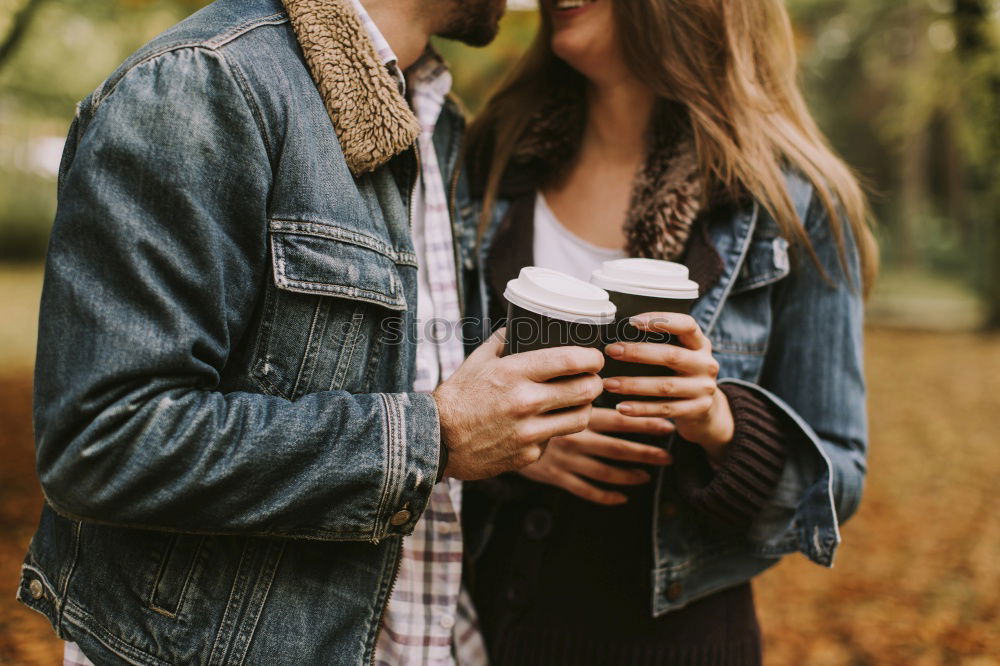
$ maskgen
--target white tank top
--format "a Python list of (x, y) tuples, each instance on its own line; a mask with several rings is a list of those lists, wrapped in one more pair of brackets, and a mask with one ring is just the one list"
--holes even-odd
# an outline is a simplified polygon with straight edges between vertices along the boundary
[(605, 261), (624, 258), (628, 255), (623, 249), (604, 248), (585, 241), (562, 225), (548, 205), (543, 195), (540, 191), (536, 196), (534, 216), (534, 228), (533, 249), (535, 266), (556, 270), (585, 281), (590, 281), (591, 273)]

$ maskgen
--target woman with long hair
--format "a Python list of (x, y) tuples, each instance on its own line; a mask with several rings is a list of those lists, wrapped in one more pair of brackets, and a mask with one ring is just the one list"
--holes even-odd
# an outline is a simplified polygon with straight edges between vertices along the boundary
[(862, 367), (862, 300), (876, 273), (877, 253), (863, 193), (850, 169), (832, 152), (810, 115), (799, 89), (792, 31), (781, 0), (542, 0), (538, 39), (470, 128), (467, 163), (480, 218), (485, 303), (493, 319), (503, 316), (503, 285), (527, 264), (555, 268), (585, 279), (606, 259), (644, 257), (684, 263), (701, 292), (689, 315), (653, 313), (632, 325), (672, 335), (677, 343), (625, 342), (608, 346), (609, 357), (651, 365), (650, 377), (606, 377), (607, 393), (627, 397), (615, 409), (596, 409), (587, 432), (552, 440), (541, 459), (518, 474), (469, 486), (465, 520), (471, 557), (469, 581), (494, 664), (530, 664), (760, 664), (762, 651), (750, 579), (794, 550), (829, 566), (840, 539), (839, 525), (856, 511), (866, 468), (865, 390)]

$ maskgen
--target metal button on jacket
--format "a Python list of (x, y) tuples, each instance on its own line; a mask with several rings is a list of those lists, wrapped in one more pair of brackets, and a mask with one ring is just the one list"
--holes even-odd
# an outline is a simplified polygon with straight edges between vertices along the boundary
[(32, 597), (37, 600), (42, 598), (44, 594), (44, 589), (41, 581), (37, 579), (32, 579), (29, 584), (29, 591)]
[(405, 524), (410, 521), (411, 517), (411, 512), (405, 509), (399, 511), (392, 516), (390, 520), (391, 525), (396, 526), (401, 526)]
[(667, 588), (666, 592), (666, 596), (669, 601), (675, 601), (681, 597), (683, 589), (682, 586), (679, 582), (672, 582)]

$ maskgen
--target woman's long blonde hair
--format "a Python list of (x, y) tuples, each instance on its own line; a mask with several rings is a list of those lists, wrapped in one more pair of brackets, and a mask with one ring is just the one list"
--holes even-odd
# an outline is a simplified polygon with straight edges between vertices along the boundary
[[(746, 191), (772, 214), (787, 239), (802, 246), (816, 261), (816, 256), (787, 190), (783, 166), (797, 167), (813, 184), (831, 220), (847, 219), (859, 250), (863, 286), (866, 293), (875, 279), (878, 261), (877, 247), (870, 227), (867, 200), (852, 170), (836, 156), (811, 117), (797, 83), (797, 62), (790, 20), (781, 0), (611, 0), (619, 42), (629, 69), (660, 97), (682, 105), (689, 119), (707, 192), (720, 187), (731, 193)], [(515, 146), (542, 105), (573, 74), (551, 51), (552, 24), (547, 12), (543, 10), (541, 28), (530, 48), (468, 129), (468, 158), (475, 178), (479, 173), (484, 189), (484, 226)], [(842, 225), (831, 224), (842, 264), (846, 266)]]

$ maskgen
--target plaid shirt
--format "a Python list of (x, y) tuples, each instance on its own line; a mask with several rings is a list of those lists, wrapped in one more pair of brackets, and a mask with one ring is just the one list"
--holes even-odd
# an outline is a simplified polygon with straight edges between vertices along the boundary
[[(462, 537), (458, 510), (461, 504), (461, 482), (448, 478), (434, 487), (428, 506), (412, 535), (404, 539), (402, 560), (377, 643), (375, 663), (379, 666), (481, 666), (489, 663), (471, 602), (461, 583), (462, 563)], [(407, 72), (412, 105), (422, 129), (418, 141), (421, 170), (413, 201), (413, 239), (419, 262), (417, 319), (420, 324), (414, 391), (430, 392), (460, 366), (465, 357), (459, 329), (460, 312), (448, 196), (431, 137), (453, 80), (448, 69), (430, 50)], [(395, 54), (358, 0), (353, 0), (360, 22), (368, 31), (381, 61), (389, 68), (405, 92), (407, 80), (397, 66)], [(66, 643), (63, 666), (94, 666), (75, 643)]]
[[(376, 650), (377, 666), (477, 666), (488, 662), (470, 599), (462, 587), (462, 539), (459, 511), (461, 503), (461, 482), (448, 478), (434, 487), (428, 507), (410, 536), (405, 539), (399, 573), (386, 611)], [(412, 105), (421, 127), (417, 148), (420, 159), (420, 177), (413, 198), (413, 239), (419, 265), (417, 317), (420, 328), (417, 349), (415, 391), (431, 392), (454, 372), (464, 360), (464, 350), (459, 332), (460, 313), (450, 211), (446, 188), (431, 137), (453, 80), (445, 64), (429, 50), (402, 77), (391, 49), (357, 0), (358, 15), (370, 34), (381, 59), (397, 76), (403, 90), (409, 84)]]

